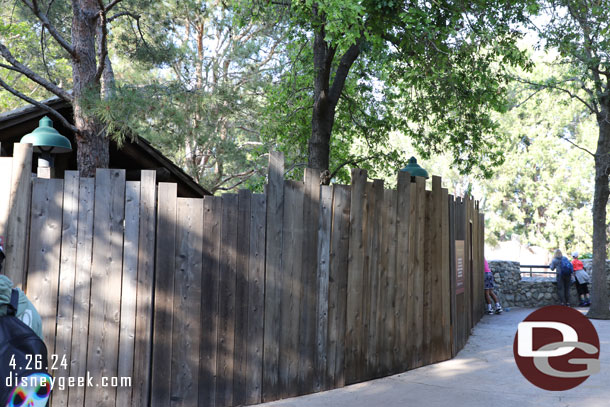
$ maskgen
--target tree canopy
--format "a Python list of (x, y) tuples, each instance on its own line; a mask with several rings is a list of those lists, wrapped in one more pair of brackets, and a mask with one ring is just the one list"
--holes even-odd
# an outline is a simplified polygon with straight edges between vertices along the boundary
[(396, 165), (396, 154), (380, 154), (376, 147), (384, 144), (391, 130), (400, 130), (416, 140), (421, 154), (452, 151), (456, 164), (466, 171), (476, 166), (490, 169), (502, 159), (494, 147), (492, 111), (503, 110), (506, 87), (506, 68), (512, 65), (527, 66), (527, 58), (515, 45), (520, 35), (513, 24), (524, 19), (524, 2), (518, 7), (509, 2), (481, 1), (473, 2), (353, 1), (293, 1), (265, 6), (258, 2), (246, 1), (247, 8), (262, 12), (287, 7), (292, 36), (286, 67), (280, 78), (284, 86), (277, 88), (269, 107), (275, 114), (268, 133), (279, 136), (289, 133), (291, 140), (299, 143), (301, 154), (306, 155), (309, 167), (333, 171), (345, 161), (353, 162), (366, 157), (346, 153), (356, 140), (364, 140), (370, 157)]
[(544, 17), (536, 28), (542, 44), (546, 49), (557, 51), (556, 64), (564, 68), (539, 81), (516, 77), (517, 80), (527, 85), (533, 90), (545, 90), (557, 95), (567, 95), (582, 106), (597, 122), (598, 134), (595, 150), (586, 150), (595, 162), (594, 189), (592, 208), (593, 234), (593, 302), (588, 314), (590, 317), (610, 319), (609, 301), (606, 289), (607, 228), (606, 209), (610, 192), (608, 183), (610, 171), (610, 95), (610, 38), (607, 34), (610, 27), (610, 8), (607, 1), (599, 0), (548, 0), (541, 3)]

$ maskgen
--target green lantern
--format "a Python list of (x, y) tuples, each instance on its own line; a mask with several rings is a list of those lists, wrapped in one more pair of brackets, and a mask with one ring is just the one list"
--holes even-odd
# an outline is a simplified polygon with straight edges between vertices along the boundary
[(45, 115), (39, 122), (39, 127), (32, 132), (21, 138), (20, 143), (28, 143), (32, 144), (34, 152), (40, 153), (38, 160), (38, 176), (44, 178), (49, 178), (53, 177), (54, 171), (54, 154), (67, 153), (72, 151), (71, 143), (66, 137), (60, 134), (57, 130), (53, 128), (53, 122)]
[(412, 182), (414, 179), (413, 177), (423, 177), (426, 179), (430, 178), (429, 177), (428, 172), (420, 166), (417, 163), (417, 159), (416, 161), (415, 157), (411, 157), (408, 161), (408, 163), (404, 168), (399, 171), (402, 171), (409, 172), (412, 177)]
[(29, 143), (33, 145), (33, 151), (35, 152), (55, 154), (66, 153), (72, 151), (71, 143), (66, 137), (61, 135), (57, 130), (53, 128), (53, 122), (45, 115), (39, 122), (39, 127), (34, 130), (33, 132), (26, 135), (19, 141), (22, 143)]

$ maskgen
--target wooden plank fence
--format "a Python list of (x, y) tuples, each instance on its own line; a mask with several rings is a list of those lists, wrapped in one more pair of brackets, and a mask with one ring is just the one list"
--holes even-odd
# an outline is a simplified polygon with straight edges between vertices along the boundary
[[(57, 379), (91, 375), (95, 383), (108, 376), (116, 386), (70, 387), (53, 393), (53, 405), (86, 406), (221, 406), (246, 405), (334, 388), (388, 375), (451, 358), (464, 346), (470, 331), (483, 314), (483, 260), (484, 218), (472, 198), (455, 198), (443, 188), (440, 177), (432, 177), (430, 191), (424, 179), (400, 172), (396, 190), (387, 189), (381, 180), (368, 181), (366, 170), (352, 170), (352, 185), (320, 186), (317, 172), (306, 170), (304, 182), (283, 179), (283, 155), (271, 153), (269, 179), (265, 195), (247, 191), (200, 199), (178, 198), (176, 184), (156, 183), (154, 171), (142, 171), (141, 181), (125, 181), (124, 170), (99, 169), (95, 179), (79, 178), (76, 172), (66, 172), (66, 179), (34, 179), (22, 174), (31, 162), (31, 147), (16, 150), (15, 158), (0, 157), (0, 168), (13, 175), (0, 181), (0, 227), (12, 266), (9, 276), (24, 288), (43, 318), (43, 329), (49, 352), (66, 358), (68, 367), (52, 371)], [(464, 249), (458, 278), (457, 246)], [(11, 241), (25, 235), (24, 242)]]

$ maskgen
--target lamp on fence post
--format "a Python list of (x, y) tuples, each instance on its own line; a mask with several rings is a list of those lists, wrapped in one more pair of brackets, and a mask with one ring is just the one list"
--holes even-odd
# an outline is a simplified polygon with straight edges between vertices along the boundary
[(37, 176), (40, 178), (52, 178), (54, 175), (54, 154), (67, 153), (72, 151), (71, 143), (66, 137), (60, 134), (57, 130), (53, 128), (53, 122), (45, 115), (39, 122), (39, 127), (32, 132), (21, 138), (20, 143), (31, 143), (33, 146), (33, 151), (39, 153)]
[(415, 176), (422, 177), (428, 180), (429, 176), (427, 171), (417, 164), (415, 157), (411, 157), (408, 161), (407, 165), (403, 169), (399, 170), (402, 171), (409, 172), (411, 176), (411, 182), (415, 182)]

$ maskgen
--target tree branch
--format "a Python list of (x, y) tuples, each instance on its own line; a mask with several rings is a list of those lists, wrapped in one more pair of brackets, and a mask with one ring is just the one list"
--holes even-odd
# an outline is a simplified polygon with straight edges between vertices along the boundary
[(15, 59), (6, 46), (0, 42), (0, 55), (13, 66), (12, 68), (4, 67), (21, 73), (31, 80), (39, 84), (49, 91), (67, 101), (72, 103), (72, 97), (65, 91), (56, 85), (43, 78)]
[(307, 165), (307, 163), (293, 163), (289, 168), (285, 170), (283, 175), (285, 176), (293, 170), (298, 167), (306, 167)]
[[(40, 40), (41, 56), (43, 64), (47, 77), (50, 81), (54, 81), (49, 69), (46, 59), (45, 50), (45, 30), (44, 25), (42, 29), (41, 28)], [(54, 0), (50, 0), (47, 6), (46, 13), (45, 11), (45, 16), (49, 17), (48, 16), (50, 9), (54, 2)]]
[(534, 92), (527, 96), (525, 99), (510, 108), (518, 108), (522, 106), (522, 105), (526, 103), (534, 96), (543, 90), (544, 90), (543, 88), (539, 88), (539, 89), (534, 90)]
[(40, 40), (41, 55), (43, 66), (45, 70), (47, 77), (51, 80), (53, 80), (51, 73), (50, 73), (46, 59), (45, 52), (45, 31), (44, 26), (41, 31)]
[(0, 63), (0, 68), (2, 68), (13, 71), (20, 73), (22, 73), (21, 71), (10, 65), (8, 65)]
[[(229, 176), (214, 186), (213, 189), (215, 191), (221, 190), (226, 191), (232, 190), (245, 182), (250, 178), (256, 174), (260, 174), (260, 170), (253, 169), (242, 173)], [(239, 177), (240, 181), (234, 184), (229, 187), (223, 187), (221, 186), (234, 179)]]
[(513, 77), (513, 79), (521, 83), (526, 84), (537, 87), (535, 88), (551, 89), (563, 92), (567, 94), (572, 98), (577, 100), (584, 104), (591, 112), (595, 114), (599, 114), (599, 110), (593, 105), (586, 101), (582, 98), (569, 90), (556, 85), (540, 83), (531, 81), (523, 78), (517, 77)]
[(330, 87), (329, 96), (330, 101), (335, 107), (338, 102), (344, 87), (346, 79), (350, 69), (354, 62), (360, 54), (360, 46), (363, 40), (363, 36), (361, 36), (356, 43), (351, 45), (347, 51), (342, 56), (336, 71), (331, 88)]
[(575, 147), (589, 154), (594, 157), (595, 157), (595, 153), (593, 153), (587, 149), (578, 145), (564, 136), (560, 136), (560, 138), (568, 142), (574, 146)]
[(373, 159), (378, 158), (381, 154), (382, 153), (378, 153), (373, 155), (361, 158), (357, 160), (348, 160), (339, 165), (328, 177), (329, 180), (333, 178), (345, 165), (350, 164), (354, 166), (356, 166), (360, 163)]
[(30, 2), (27, 0), (21, 0), (34, 14), (42, 23), (44, 27), (48, 30), (51, 35), (60, 45), (63, 48), (75, 59), (79, 59), (75, 49), (72, 44), (65, 40), (59, 32), (50, 22), (48, 18), (45, 14), (41, 13), (38, 5), (37, 0), (33, 0)]
[(75, 133), (78, 133), (78, 129), (73, 125), (68, 122), (59, 112), (52, 108), (31, 98), (20, 92), (10, 86), (0, 78), (0, 86), (9, 92), (23, 100), (40, 108), (46, 111), (56, 119), (60, 121), (63, 126)]
[[(102, 7), (103, 9), (106, 13), (109, 11), (119, 3), (123, 0), (112, 0), (108, 5), (104, 7), (102, 3)], [(100, 4), (101, 2), (101, 0), (100, 0)]]
[(141, 16), (137, 14), (127, 11), (123, 11), (115, 14), (107, 18), (107, 23), (111, 23), (114, 20), (123, 16), (128, 16), (134, 19), (135, 20), (139, 20)]
[[(593, 42), (591, 38), (591, 30), (589, 26), (589, 22), (586, 17), (584, 17), (580, 14), (568, 3), (567, 6), (569, 12), (573, 19), (577, 21), (581, 28), (583, 33), (583, 45), (585, 49), (587, 57), (587, 61), (583, 61), (591, 71), (593, 76), (593, 80), (597, 88), (597, 93), (601, 94), (604, 87), (600, 77), (599, 64), (599, 56), (593, 46)], [(593, 65), (592, 61), (596, 61)], [(584, 12), (587, 13), (588, 9)]]
[[(95, 84), (99, 81), (103, 73), (106, 63), (106, 58), (108, 54), (107, 45), (107, 39), (108, 31), (107, 27), (106, 10), (104, 8), (103, 0), (98, 0), (98, 4), (100, 7), (99, 15), (102, 35), (100, 39), (100, 47), (98, 60), (99, 65), (95, 77)], [(112, 3), (117, 3), (121, 0), (116, 0)]]

